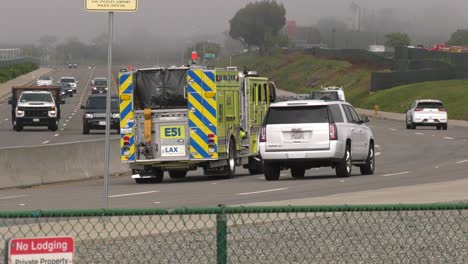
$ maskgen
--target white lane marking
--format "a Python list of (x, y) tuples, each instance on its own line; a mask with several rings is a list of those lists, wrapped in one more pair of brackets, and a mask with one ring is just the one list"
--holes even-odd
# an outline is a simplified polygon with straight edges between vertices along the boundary
[(5, 121), (8, 121), (8, 118), (5, 118)]
[(58, 133), (53, 136), (56, 137), (60, 135)]
[(154, 204), (160, 204), (162, 202), (151, 202)]
[(14, 196), (0, 197), (0, 200), (12, 199), (16, 198), (27, 197), (30, 195), (16, 195)]
[(433, 168), (437, 169), (441, 167), (440, 166), (436, 166)]
[(65, 122), (69, 122), (68, 118), (67, 120), (66, 118)]
[(16, 206), (25, 206), (25, 204), (19, 204)]
[(338, 181), (341, 183), (342, 183), (346, 182), (343, 180)]
[(155, 193), (160, 192), (158, 191), (146, 191), (148, 192), (143, 192), (133, 193), (123, 194), (115, 195), (107, 196), (110, 198), (123, 197), (130, 196), (141, 195)]
[(375, 156), (379, 156), (383, 153), (380, 152), (377, 152), (376, 151)]
[(411, 172), (402, 172), (398, 173), (388, 174), (382, 175), (383, 177), (387, 177), (401, 175), (409, 174)]
[(287, 176), (288, 176), (288, 174), (282, 174), (279, 176), (284, 176), (282, 177)]
[(63, 124), (63, 127), (67, 126), (67, 124)]
[(450, 137), (444, 137), (444, 139), (451, 140), (455, 139), (454, 138)]
[(49, 140), (42, 142), (42, 144), (46, 144), (50, 142)]
[(264, 177), (258, 177), (258, 179), (264, 179)]
[(381, 148), (381, 146), (379, 145), (375, 145), (376, 148)]
[(64, 131), (64, 128), (59, 129), (62, 131)]
[(72, 119), (73, 118), (73, 114), (70, 116), (69, 116), (67, 120)]
[(395, 131), (396, 131), (398, 130), (394, 128), (390, 128), (390, 130)]
[(277, 188), (279, 189), (274, 189), (258, 191), (253, 192), (239, 193), (236, 195), (241, 196), (253, 194), (257, 194), (271, 192), (286, 190), (289, 188)]
[(468, 162), (468, 160), (464, 160), (456, 162), (458, 164), (460, 164)]
[(212, 185), (216, 185), (218, 183), (211, 183)]
[(424, 135), (424, 133), (416, 132), (413, 134), (418, 135)]

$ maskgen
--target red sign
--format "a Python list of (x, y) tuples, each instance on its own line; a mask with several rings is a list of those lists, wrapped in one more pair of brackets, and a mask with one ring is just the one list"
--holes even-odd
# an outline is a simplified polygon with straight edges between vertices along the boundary
[(132, 69), (133, 69), (131, 65), (128, 65), (126, 66), (128, 71), (132, 71)]
[(192, 61), (194, 61), (198, 59), (198, 55), (196, 51), (192, 51), (191, 57), (192, 59)]
[(9, 263), (73, 263), (74, 249), (74, 239), (71, 237), (40, 237), (36, 238), (14, 238), (9, 241), (9, 253), (8, 257)]
[(295, 40), (296, 38), (297, 32), (297, 28), (296, 21), (294, 20), (289, 20), (291, 21), (287, 21), (286, 26), (287, 33), (289, 41), (290, 40)]

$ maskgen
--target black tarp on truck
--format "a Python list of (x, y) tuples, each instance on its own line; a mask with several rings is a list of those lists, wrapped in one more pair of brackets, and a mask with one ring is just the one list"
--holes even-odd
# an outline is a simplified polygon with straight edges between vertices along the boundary
[(144, 69), (138, 70), (135, 74), (134, 86), (135, 92), (135, 109), (142, 109), (149, 108), (154, 109), (165, 109), (187, 107), (186, 92), (186, 76), (189, 68), (179, 68), (175, 69), (165, 68), (159, 69)]

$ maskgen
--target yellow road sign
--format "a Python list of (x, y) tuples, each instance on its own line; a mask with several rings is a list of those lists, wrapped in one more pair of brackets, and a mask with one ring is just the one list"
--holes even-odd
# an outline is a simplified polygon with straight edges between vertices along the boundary
[(138, 6), (137, 2), (139, 1), (135, 0), (85, 0), (85, 10), (88, 11), (107, 12), (111, 11), (116, 12), (134, 12), (136, 11)]

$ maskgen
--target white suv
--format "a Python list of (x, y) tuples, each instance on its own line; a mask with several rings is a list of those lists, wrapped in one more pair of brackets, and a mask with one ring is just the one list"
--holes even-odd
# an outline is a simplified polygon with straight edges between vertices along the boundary
[(447, 131), (447, 123), (448, 119), (447, 115), (447, 111), (442, 102), (438, 100), (415, 100), (406, 114), (406, 129), (416, 129), (417, 126), (435, 126), (438, 130), (442, 129)]
[(304, 100), (302, 101), (292, 101), (275, 103), (270, 105), (263, 126), (260, 131), (259, 140), (259, 151), (264, 164), (265, 179), (269, 181), (278, 180), (282, 169), (291, 169), (291, 175), (295, 178), (303, 178), (306, 169), (321, 167), (331, 167), (335, 168), (337, 176), (347, 177), (351, 176), (352, 165), (359, 166), (362, 174), (373, 174), (375, 169), (374, 138), (371, 129), (365, 124), (370, 120), (366, 117), (361, 119), (353, 107), (348, 103), (340, 101)]

